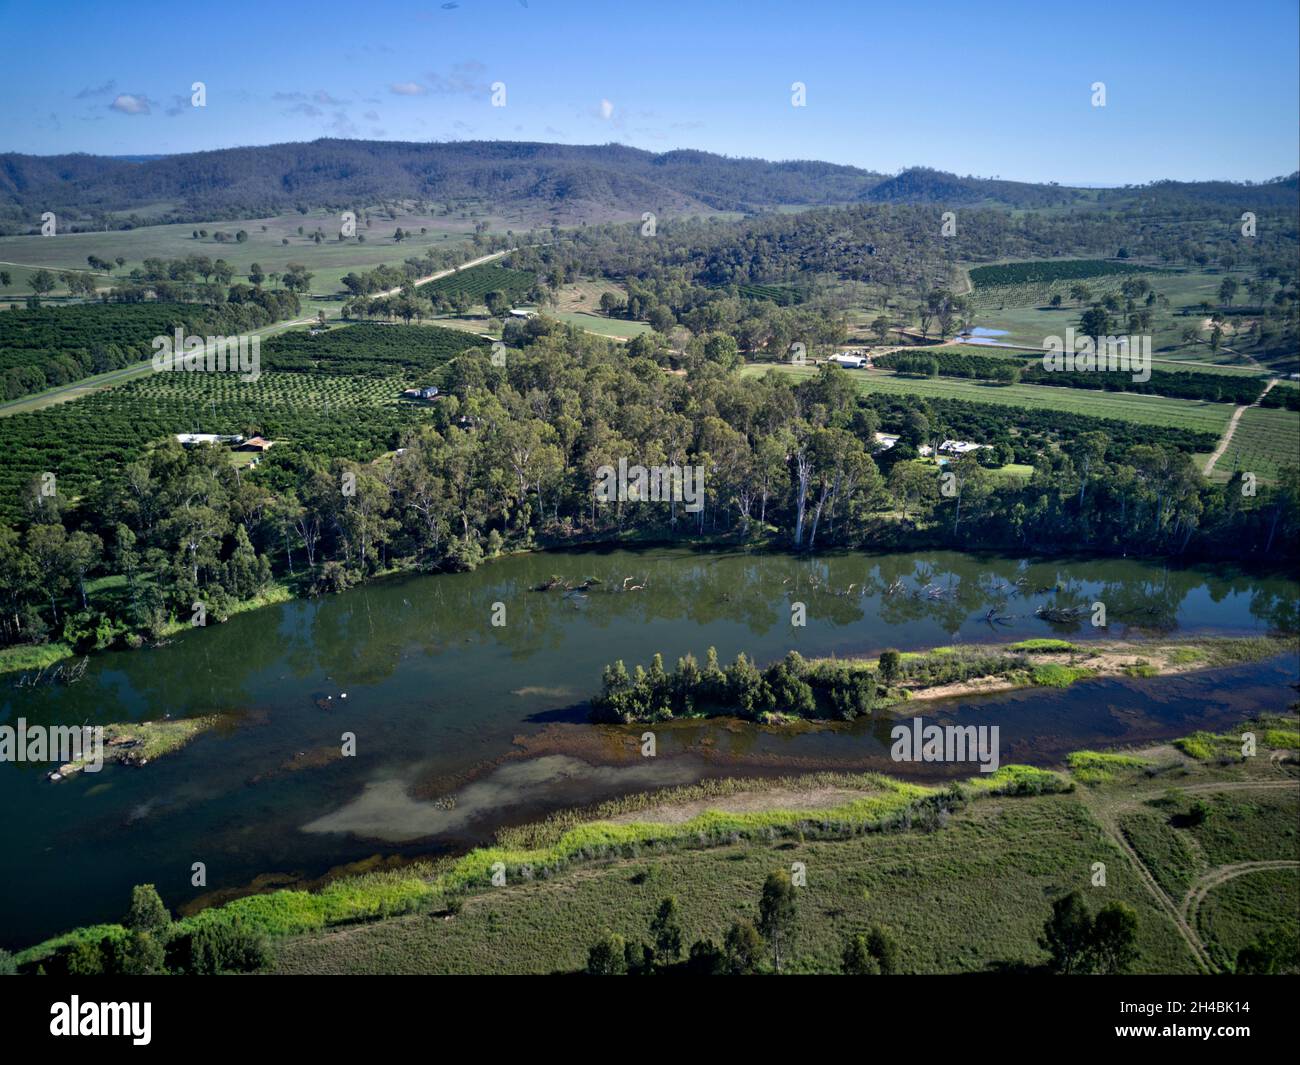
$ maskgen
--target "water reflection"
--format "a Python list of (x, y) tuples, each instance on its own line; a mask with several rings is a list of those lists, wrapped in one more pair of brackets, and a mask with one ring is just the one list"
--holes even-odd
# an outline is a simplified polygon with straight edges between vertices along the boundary
[[(284, 604), (181, 635), (165, 648), (97, 655), (73, 687), (3, 688), (2, 719), (76, 724), (218, 712), (230, 723), (140, 771), (112, 766), (100, 774), (48, 785), (35, 764), (0, 764), (0, 800), (24, 816), (7, 821), (0, 861), (0, 942), (11, 947), (82, 921), (118, 918), (132, 884), (152, 880), (174, 906), (201, 893), (188, 882), (191, 862), (207, 863), (210, 889), (244, 884), (269, 871), (310, 877), (376, 853), (421, 854), (490, 837), (493, 830), (565, 806), (658, 784), (745, 772), (791, 772), (825, 767), (890, 768), (879, 722), (862, 722), (849, 729), (764, 730), (718, 722), (677, 724), (660, 731), (658, 759), (646, 766), (631, 734), (586, 725), (582, 703), (609, 661), (645, 662), (658, 650), (669, 660), (715, 646), (724, 661), (743, 651), (764, 663), (795, 647), (807, 655), (845, 655), (1066, 633), (1077, 640), (1136, 632), (1261, 632), (1297, 628), (1296, 584), (1227, 570), (1176, 569), (1129, 560), (1030, 560), (937, 553), (920, 556), (850, 553), (807, 559), (733, 551), (647, 550), (520, 556), (486, 565), (475, 573), (385, 580), (329, 599)], [(1164, 737), (1287, 703), (1296, 663), (1150, 682), (1098, 681), (1059, 693), (1020, 693), (931, 711), (1001, 725), (1005, 760), (1048, 762), (1077, 747)], [(1037, 612), (1088, 606), (1104, 600), (1111, 628), (1047, 622)], [(337, 757), (343, 732), (357, 736), (357, 757)], [(793, 602), (807, 604), (807, 627), (790, 627)], [(493, 602), (506, 604), (506, 626), (491, 625)]]

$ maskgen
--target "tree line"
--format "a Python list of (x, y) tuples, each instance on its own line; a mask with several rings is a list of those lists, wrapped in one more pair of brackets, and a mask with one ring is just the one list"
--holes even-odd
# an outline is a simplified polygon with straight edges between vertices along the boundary
[[(1057, 444), (1014, 423), (1033, 412), (860, 396), (851, 375), (829, 364), (801, 383), (779, 373), (747, 378), (706, 358), (684, 376), (667, 373), (655, 360), (547, 320), (532, 320), (525, 343), (498, 365), (484, 348), (472, 348), (440, 365), (444, 397), (405, 430), (388, 438), (386, 454), (331, 459), (288, 441), (264, 455), (254, 470), (237, 468), (221, 448), (160, 442), (69, 496), (36, 476), (23, 494), (19, 520), (0, 525), (0, 636), (7, 644), (63, 638), (81, 647), (157, 637), (201, 600), (216, 620), (278, 579), (303, 592), (336, 591), (391, 569), (467, 569), (504, 550), (629, 539), (766, 543), (796, 550), (934, 545), (1050, 553), (1066, 551), (1250, 559), (1281, 565), (1294, 557), (1300, 531), (1300, 478), (1246, 491), (1239, 477), (1226, 484), (1207, 484), (1175, 431), (1116, 438), (1097, 420), (1044, 414), (1062, 436)], [(996, 477), (973, 454), (940, 468), (916, 456), (920, 449), (972, 427), (971, 416), (997, 419), (1010, 440), (1043, 441), (1027, 484)], [(693, 513), (676, 501), (599, 500), (595, 488), (599, 468), (629, 463), (704, 468), (703, 504)], [(106, 575), (120, 578), (115, 591), (91, 594), (89, 584)], [(876, 438), (882, 429), (901, 436), (889, 449)]]

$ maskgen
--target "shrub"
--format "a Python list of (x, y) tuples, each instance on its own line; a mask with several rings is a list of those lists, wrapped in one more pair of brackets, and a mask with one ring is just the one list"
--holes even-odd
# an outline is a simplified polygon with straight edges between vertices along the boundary
[(171, 918), (154, 885), (144, 884), (133, 887), (130, 909), (123, 922), (126, 928), (136, 931), (150, 932), (156, 934), (165, 933), (171, 924)]
[(225, 972), (252, 972), (266, 967), (271, 961), (269, 943), (264, 935), (250, 928), (237, 916), (213, 910), (213, 917), (202, 922), (191, 932), (181, 938), (186, 941), (181, 950), (182, 956), (187, 955), (184, 966), (187, 972), (198, 975), (214, 975)]
[(880, 965), (868, 949), (866, 936), (860, 933), (847, 940), (841, 955), (841, 964), (842, 972), (847, 975), (880, 975)]
[(1032, 683), (1037, 686), (1060, 688), (1068, 687), (1079, 679), (1093, 675), (1092, 671), (1086, 668), (1066, 666), (1053, 663), (1033, 666), (1031, 673)]
[(1117, 770), (1142, 768), (1150, 764), (1146, 760), (1129, 755), (1088, 751), (1073, 752), (1067, 756), (1067, 764), (1075, 778), (1086, 784), (1098, 784), (1110, 781)]
[(164, 945), (154, 934), (142, 930), (133, 932), (125, 944), (125, 949), (116, 966), (123, 975), (156, 975), (166, 971), (166, 953)]
[(762, 938), (751, 922), (743, 919), (732, 924), (725, 937), (725, 947), (727, 970), (732, 975), (752, 975), (757, 973), (764, 947)]
[(875, 961), (879, 970), (882, 975), (893, 975), (897, 970), (897, 945), (893, 939), (884, 929), (874, 925), (866, 936), (866, 947), (869, 954)]
[(624, 975), (627, 971), (626, 951), (627, 945), (622, 936), (607, 931), (599, 941), (589, 949), (585, 972), (589, 975)]
[(1187, 737), (1180, 738), (1173, 741), (1173, 745), (1187, 756), (1199, 761), (1208, 761), (1215, 756), (1216, 738), (1213, 734), (1202, 731), (1198, 731)]
[(1053, 638), (1031, 638), (1011, 644), (1009, 649), (1013, 651), (1032, 653), (1071, 652), (1078, 650), (1075, 644), (1065, 640)]
[(1189, 826), (1198, 826), (1208, 821), (1212, 813), (1212, 807), (1203, 799), (1199, 798), (1193, 801), (1186, 815), (1184, 823)]
[(64, 956), (64, 960), (67, 974), (71, 976), (103, 975), (107, 966), (102, 944), (97, 942), (81, 941), (72, 945)]
[(726, 958), (722, 951), (710, 940), (697, 940), (690, 948), (686, 971), (690, 975), (710, 976), (721, 975), (726, 971)]

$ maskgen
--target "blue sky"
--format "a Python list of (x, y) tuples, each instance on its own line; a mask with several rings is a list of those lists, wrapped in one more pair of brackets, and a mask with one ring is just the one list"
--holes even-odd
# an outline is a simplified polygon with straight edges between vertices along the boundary
[[(5, 62), (0, 69), (0, 152), (128, 154), (164, 153), (335, 136), (403, 140), (521, 139), (576, 143), (621, 142), (655, 151), (688, 148), (777, 159), (815, 158), (889, 172), (913, 165), (1025, 180), (1114, 185), (1162, 178), (1262, 180), (1300, 167), (1300, 6), (1293, 0), (1090, 3), (862, 2), (580, 2), (576, 0), (460, 0), (454, 3), (293, 1), (142, 3), (0, 3)], [(207, 107), (189, 106), (194, 81), (207, 84)], [(805, 83), (807, 106), (791, 107), (791, 84)], [(1092, 83), (1106, 86), (1106, 107), (1091, 106)], [(506, 107), (491, 106), (492, 83), (506, 86)]]

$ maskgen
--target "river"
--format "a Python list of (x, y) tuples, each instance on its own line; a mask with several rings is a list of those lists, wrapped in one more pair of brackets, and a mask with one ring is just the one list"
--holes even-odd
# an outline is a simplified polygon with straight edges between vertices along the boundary
[[(120, 918), (134, 883), (154, 882), (173, 910), (211, 892), (241, 890), (261, 876), (293, 883), (375, 855), (415, 857), (486, 842), (500, 826), (534, 819), (561, 807), (710, 776), (856, 767), (950, 776), (955, 768), (891, 764), (886, 721), (782, 731), (725, 721), (683, 722), (657, 728), (658, 757), (641, 758), (637, 740), (642, 730), (589, 726), (583, 701), (598, 688), (602, 666), (619, 657), (631, 668), (661, 650), (670, 668), (679, 655), (716, 646), (724, 663), (743, 650), (762, 665), (793, 648), (813, 657), (1064, 634), (1074, 639), (1152, 633), (1259, 633), (1296, 627), (1297, 584), (1282, 578), (1110, 559), (1035, 561), (940, 552), (917, 555), (845, 553), (809, 559), (776, 554), (649, 549), (522, 555), (490, 562), (473, 573), (386, 579), (333, 597), (270, 607), (183, 634), (164, 647), (97, 654), (76, 684), (2, 689), (0, 723), (81, 724), (223, 712), (230, 722), (141, 769), (114, 765), (53, 784), (37, 764), (0, 763), (0, 797), (9, 813), (0, 860), (0, 944), (13, 949), (79, 924)], [(1294, 699), (1297, 662), (1287, 658), (1172, 678), (1086, 681), (1062, 691), (1024, 691), (927, 707), (926, 716), (1000, 725), (1003, 761), (1055, 764), (1070, 749), (1154, 740), (1231, 724), (1249, 712), (1281, 709)], [(1033, 615), (1038, 605), (1087, 606), (1104, 601), (1110, 630), (1049, 624)], [(571, 585), (598, 578), (587, 591), (534, 590), (555, 574)], [(338, 757), (343, 733), (356, 735), (356, 757)], [(207, 888), (190, 886), (195, 862), (206, 865)], [(790, 624), (794, 602), (806, 604), (806, 626)], [(1006, 623), (984, 621), (991, 607)]]

